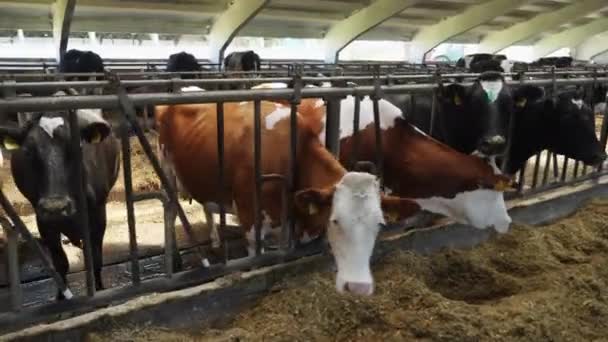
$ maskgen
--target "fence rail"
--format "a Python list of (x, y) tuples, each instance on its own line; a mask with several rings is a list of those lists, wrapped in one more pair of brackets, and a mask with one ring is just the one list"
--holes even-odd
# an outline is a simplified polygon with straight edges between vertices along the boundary
[[(218, 125), (219, 185), (225, 183), (223, 158), (225, 146), (223, 139), (225, 131), (223, 116), (225, 102), (254, 101), (254, 147), (256, 192), (254, 197), (255, 219), (256, 257), (244, 260), (228, 260), (226, 242), (222, 236), (223, 262), (219, 265), (205, 265), (207, 270), (197, 271), (198, 279), (208, 279), (238, 269), (244, 269), (271, 262), (278, 262), (302, 255), (294, 238), (293, 205), (288, 194), (293, 191), (297, 170), (295, 166), (297, 139), (297, 128), (296, 124), (297, 106), (302, 98), (324, 98), (327, 111), (326, 147), (336, 156), (339, 151), (339, 127), (340, 99), (353, 94), (357, 100), (362, 96), (370, 96), (373, 102), (375, 129), (379, 131), (379, 114), (378, 102), (384, 94), (429, 94), (434, 97), (439, 80), (459, 77), (474, 78), (479, 75), (469, 73), (433, 74), (430, 81), (428, 75), (380, 75), (381, 67), (376, 67), (373, 75), (351, 76), (306, 77), (301, 67), (289, 77), (259, 78), (225, 78), (180, 80), (120, 80), (124, 73), (117, 73), (103, 81), (53, 82), (4, 82), (0, 84), (0, 93), (7, 93), (74, 88), (104, 88), (111, 94), (55, 97), (14, 97), (0, 99), (0, 112), (71, 110), (81, 108), (118, 109), (123, 114), (119, 137), (122, 144), (124, 177), (129, 235), (129, 260), (131, 267), (131, 288), (142, 289), (156, 280), (142, 279), (140, 272), (134, 203), (141, 200), (158, 199), (162, 201), (165, 214), (165, 277), (176, 280), (191, 271), (181, 271), (174, 267), (174, 262), (181, 257), (173, 250), (175, 245), (175, 226), (169, 219), (169, 210), (176, 210), (184, 228), (193, 237), (188, 219), (180, 206), (174, 182), (161, 166), (135, 115), (134, 107), (148, 105), (198, 103), (217, 103)], [(260, 100), (286, 100), (290, 102), (290, 142), (289, 146), (290, 166), (288, 175), (263, 175), (261, 168), (261, 159), (264, 152), (261, 146)], [(568, 178), (568, 160), (564, 158), (560, 165), (557, 158), (545, 152), (545, 168), (541, 170), (543, 160), (540, 153), (535, 159), (532, 185), (526, 187), (525, 167), (519, 177), (521, 186), (517, 196), (531, 196), (557, 187), (570, 185), (608, 174), (600, 168), (575, 173)], [(283, 199), (285, 209), (282, 234), (287, 238), (279, 251), (261, 255), (261, 187), (264, 182), (282, 182), (284, 189)], [(161, 183), (162, 192), (134, 193), (130, 157), (130, 143), (126, 131), (133, 130)], [(184, 93), (161, 92), (129, 95), (127, 89), (144, 86), (171, 86), (175, 90), (178, 86), (232, 84), (248, 85), (267, 82), (283, 82), (292, 84), (292, 88), (193, 92)], [(557, 71), (552, 73), (525, 73), (525, 75), (552, 76), (546, 79), (524, 79), (506, 82), (515, 86), (529, 84), (551, 88), (554, 94), (562, 86), (608, 84), (608, 77), (595, 77), (558, 78), (559, 75), (587, 76), (589, 72), (561, 73)], [(21, 289), (14, 284), (18, 278), (14, 273), (14, 248), (11, 244), (9, 265), (11, 265), (11, 290), (15, 297), (11, 307), (16, 311), (23, 309), (19, 303)], [(22, 235), (27, 229), (0, 191), (0, 203), (9, 215), (10, 224)], [(608, 113), (604, 113), (600, 140), (605, 148), (608, 126)], [(88, 295), (94, 296), (91, 264), (87, 262)], [(306, 88), (305, 83), (330, 82), (334, 87), (325, 88)], [(226, 209), (220, 204), (220, 230), (226, 227)], [(382, 175), (382, 154), (377, 151), (375, 163), (378, 174)], [(196, 250), (203, 262), (208, 257), (201, 248), (201, 244), (193, 238)], [(370, 85), (351, 87), (335, 87), (348, 82), (369, 82)], [(426, 81), (422, 83), (383, 85), (390, 80), (407, 82)], [(40, 250), (39, 254), (45, 259), (49, 270), (53, 269), (44, 251)], [(355, 121), (359, 119), (360, 104), (355, 101)], [(71, 147), (80, 152), (79, 141), (74, 140)], [(4, 228), (10, 231), (8, 235), (12, 244), (15, 240), (5, 221)], [(376, 147), (381, 146), (380, 134), (376, 134)], [(71, 291), (57, 280), (58, 287), (65, 291)], [(0, 327), (3, 321), (7, 316), (0, 312)], [(81, 188), (79, 204), (85, 194)], [(358, 133), (358, 125), (355, 125), (354, 138)], [(322, 248), (314, 248), (313, 253), (321, 252)], [(356, 152), (352, 164), (357, 165)], [(24, 318), (30, 312), (23, 310)], [(552, 166), (554, 174), (548, 173)]]

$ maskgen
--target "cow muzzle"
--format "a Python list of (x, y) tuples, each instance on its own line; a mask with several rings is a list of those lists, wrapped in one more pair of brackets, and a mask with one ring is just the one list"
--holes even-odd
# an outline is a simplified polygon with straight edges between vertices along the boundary
[(63, 219), (73, 216), (76, 212), (75, 203), (70, 197), (66, 196), (56, 196), (52, 197), (46, 197), (39, 200), (37, 207), (37, 211), (39, 218), (43, 221), (51, 221)]
[(487, 137), (482, 140), (479, 146), (479, 151), (487, 156), (494, 156), (499, 154), (503, 152), (506, 146), (506, 140), (504, 136), (498, 135)]

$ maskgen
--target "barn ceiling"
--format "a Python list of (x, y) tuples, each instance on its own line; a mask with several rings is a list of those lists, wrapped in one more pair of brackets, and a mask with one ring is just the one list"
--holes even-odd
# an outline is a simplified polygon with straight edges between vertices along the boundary
[[(157, 33), (167, 35), (197, 34), (210, 36), (212, 43), (219, 48), (235, 36), (289, 37), (326, 39), (326, 59), (330, 60), (347, 44), (356, 39), (381, 40), (403, 40), (419, 43), (424, 53), (441, 42), (479, 43), (488, 50), (499, 49), (513, 45), (534, 45), (558, 34), (567, 35), (569, 31), (591, 27), (593, 35), (608, 31), (608, 25), (591, 25), (594, 21), (608, 21), (608, 0), (365, 0), (110, 0), (77, 0), (70, 27), (71, 32), (138, 33)], [(27, 32), (53, 32), (57, 6), (72, 0), (0, 0), (0, 32), (21, 29)]]

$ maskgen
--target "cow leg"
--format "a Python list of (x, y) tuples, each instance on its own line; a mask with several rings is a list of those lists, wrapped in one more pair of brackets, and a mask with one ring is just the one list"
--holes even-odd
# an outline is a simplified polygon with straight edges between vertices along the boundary
[[(173, 268), (178, 271), (182, 269), (182, 260), (178, 250), (175, 231), (175, 223), (178, 215), (177, 212), (177, 204), (170, 200), (169, 200), (164, 207), (165, 213), (164, 217), (165, 225), (169, 224), (171, 227), (173, 238), (173, 242), (172, 246), (165, 246), (165, 248), (171, 248), (173, 256)], [(178, 182), (172, 164), (165, 154), (162, 146), (158, 142), (157, 149), (157, 154), (162, 170), (166, 175), (172, 188), (176, 190), (179, 199)]]
[(104, 238), (107, 221), (107, 219), (105, 203), (97, 208), (94, 214), (90, 215), (89, 224), (91, 235), (91, 239), (93, 262), (93, 269), (95, 277), (95, 284), (96, 290), (103, 290), (104, 288), (101, 274), (101, 270), (103, 266), (103, 238)]
[[(43, 243), (47, 248), (49, 252), (55, 269), (67, 286), (67, 273), (69, 269), (69, 262), (61, 244), (61, 239), (59, 230), (48, 227), (43, 227), (38, 221), (39, 232)], [(62, 292), (58, 289), (56, 299), (64, 301), (65, 297)]]

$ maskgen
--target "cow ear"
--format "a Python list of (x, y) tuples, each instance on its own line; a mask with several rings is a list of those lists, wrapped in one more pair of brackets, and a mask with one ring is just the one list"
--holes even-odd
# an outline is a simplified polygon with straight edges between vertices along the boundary
[(523, 85), (516, 90), (514, 95), (515, 107), (522, 108), (526, 107), (528, 103), (537, 101), (544, 96), (544, 91), (541, 87), (528, 85)]
[(314, 215), (318, 213), (321, 208), (331, 206), (333, 200), (333, 196), (335, 192), (335, 187), (323, 189), (307, 189), (296, 192), (295, 199), (294, 198), (296, 209), (302, 213), (308, 215)]
[(87, 142), (94, 144), (99, 143), (102, 141), (110, 134), (111, 130), (110, 126), (106, 123), (99, 122), (95, 122), (85, 126), (81, 130), (81, 138)]
[(392, 223), (400, 221), (410, 217), (419, 211), (420, 207), (417, 203), (412, 200), (393, 196), (385, 195), (381, 195), (381, 205), (384, 215), (386, 222)]

